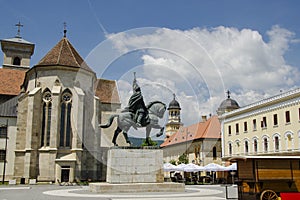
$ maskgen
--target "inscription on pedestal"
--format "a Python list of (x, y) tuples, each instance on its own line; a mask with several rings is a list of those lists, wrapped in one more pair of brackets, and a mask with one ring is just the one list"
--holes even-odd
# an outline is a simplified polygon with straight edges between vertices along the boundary
[(163, 151), (159, 149), (131, 149), (113, 148), (108, 151), (107, 170), (107, 182), (110, 183), (162, 183), (164, 178), (163, 169)]

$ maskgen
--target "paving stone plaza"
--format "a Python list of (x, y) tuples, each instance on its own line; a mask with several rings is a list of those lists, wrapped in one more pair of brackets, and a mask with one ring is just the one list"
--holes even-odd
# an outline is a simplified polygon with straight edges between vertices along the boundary
[[(147, 198), (147, 200), (168, 200), (175, 199), (182, 200), (186, 199), (195, 200), (219, 200), (226, 199), (226, 187), (223, 185), (194, 185), (186, 186), (184, 192), (172, 193), (163, 192), (155, 193), (135, 193), (133, 190), (132, 193), (125, 193), (103, 194), (90, 192), (88, 186), (69, 186), (47, 185), (18, 185), (14, 186), (0, 186), (0, 200), (12, 200), (16, 199), (29, 200), (58, 200), (65, 199), (63, 200), (86, 199), (113, 200), (130, 199), (134, 200), (138, 200)], [(230, 199), (237, 196), (236, 186), (228, 186), (227, 189), (228, 193), (230, 193)]]

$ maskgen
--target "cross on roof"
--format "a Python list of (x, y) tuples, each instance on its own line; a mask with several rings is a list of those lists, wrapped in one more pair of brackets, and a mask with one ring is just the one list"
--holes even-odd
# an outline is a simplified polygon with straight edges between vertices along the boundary
[(17, 35), (16, 36), (17, 38), (21, 38), (20, 33), (20, 28), (23, 27), (23, 23), (22, 25), (20, 22), (19, 20), (18, 24), (16, 24), (14, 25), (18, 27)]
[(66, 22), (63, 23), (64, 27), (64, 37), (66, 37), (67, 29), (66, 28), (67, 26)]
[(227, 92), (227, 97), (230, 98), (230, 95), (231, 93), (228, 89), (227, 91), (226, 94)]

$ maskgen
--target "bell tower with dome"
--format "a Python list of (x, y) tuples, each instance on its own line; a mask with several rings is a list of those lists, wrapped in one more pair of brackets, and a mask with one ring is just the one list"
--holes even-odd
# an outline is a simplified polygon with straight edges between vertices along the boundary
[(227, 99), (226, 99), (222, 102), (217, 110), (217, 114), (220, 115), (225, 114), (223, 113), (229, 112), (236, 109), (240, 108), (240, 107), (236, 101), (232, 99), (231, 99), (230, 95), (230, 91), (229, 90), (225, 93), (227, 93)]
[(179, 129), (179, 128), (183, 126), (183, 123), (181, 123), (180, 110), (181, 110), (179, 102), (176, 100), (176, 96), (177, 95), (173, 94), (173, 100), (170, 102), (167, 111), (168, 109), (168, 122), (166, 125), (166, 138), (170, 137), (172, 134), (176, 133)]

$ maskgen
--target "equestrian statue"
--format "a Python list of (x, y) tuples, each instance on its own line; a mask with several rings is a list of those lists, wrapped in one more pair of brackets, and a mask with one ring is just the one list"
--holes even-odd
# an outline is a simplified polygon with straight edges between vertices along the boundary
[(134, 78), (132, 88), (133, 86), (133, 93), (128, 102), (128, 106), (123, 109), (120, 114), (115, 114), (110, 116), (108, 120), (107, 124), (100, 125), (101, 128), (106, 128), (110, 127), (115, 117), (117, 117), (117, 127), (115, 131), (113, 137), (112, 142), (115, 146), (119, 146), (116, 142), (118, 136), (120, 132), (123, 132), (123, 136), (124, 136), (127, 143), (131, 145), (131, 143), (128, 138), (128, 130), (132, 127), (137, 130), (139, 128), (146, 127), (146, 144), (150, 145), (150, 133), (152, 128), (156, 129), (160, 129), (160, 132), (156, 134), (157, 138), (163, 134), (164, 128), (158, 124), (159, 118), (163, 118), (164, 114), (166, 110), (166, 105), (159, 101), (155, 101), (151, 102), (147, 105), (145, 105), (141, 91), (141, 89), (137, 83), (135, 73), (134, 71)]

